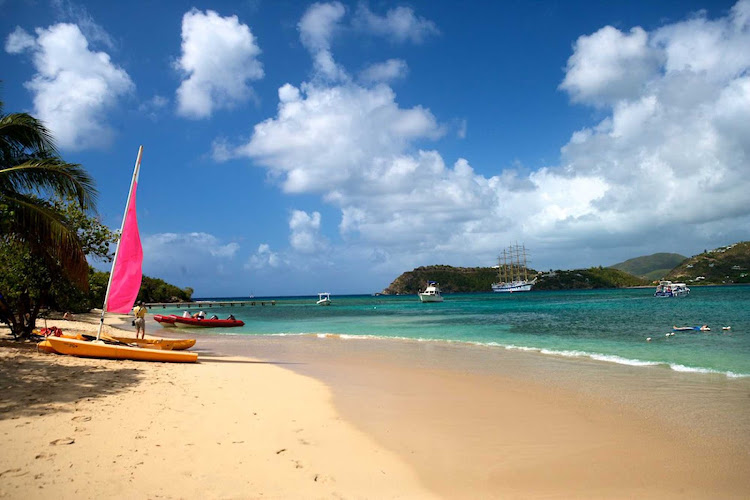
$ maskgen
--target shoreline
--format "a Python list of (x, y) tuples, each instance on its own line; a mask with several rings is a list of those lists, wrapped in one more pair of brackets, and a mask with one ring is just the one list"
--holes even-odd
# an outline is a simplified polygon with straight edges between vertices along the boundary
[[(52, 366), (82, 363), (87, 371), (117, 379), (123, 365), (139, 374), (119, 392), (88, 397), (79, 403), (63, 402), (58, 413), (31, 416), (25, 431), (41, 432), (53, 418), (58, 426), (72, 426), (70, 405), (84, 405), (88, 412), (108, 412), (121, 426), (130, 427), (111, 407), (131, 403), (135, 422), (151, 419), (148, 425), (120, 441), (121, 457), (110, 457), (95, 444), (96, 454), (117, 460), (144, 464), (129, 468), (131, 476), (115, 492), (100, 484), (83, 492), (122, 496), (133, 486), (146, 496), (199, 497), (201, 484), (223, 482), (221, 497), (281, 496), (287, 498), (342, 495), (363, 498), (409, 498), (606, 497), (641, 496), (711, 498), (746, 497), (750, 492), (750, 458), (748, 403), (750, 382), (707, 374), (685, 374), (656, 367), (638, 368), (579, 358), (563, 358), (487, 347), (373, 339), (349, 339), (340, 335), (299, 337), (224, 335), (159, 328), (151, 319), (147, 333), (198, 338), (199, 363), (190, 369), (161, 363), (113, 362), (55, 356)], [(276, 455), (268, 454), (257, 467), (266, 466), (265, 480), (228, 480), (217, 464), (243, 477), (254, 457), (252, 451), (225, 444), (238, 440), (257, 441), (271, 435), (298, 446), (277, 448), (281, 456), (312, 449), (319, 454), (295, 463), (291, 472)], [(187, 414), (198, 428), (217, 418), (227, 428), (216, 446), (216, 430), (204, 430), (188, 447), (175, 452), (181, 438), (173, 435), (170, 447), (163, 438), (165, 420), (179, 426)], [(321, 408), (329, 412), (321, 425), (349, 430), (341, 439), (356, 447), (341, 458), (333, 440), (296, 436), (318, 426), (307, 417)], [(142, 469), (153, 465), (156, 456), (180, 470), (193, 489), (169, 489), (145, 477)], [(269, 411), (280, 403), (285, 409), (268, 421), (260, 436), (247, 437), (248, 423), (236, 416)], [(36, 488), (38, 481), (31, 472), (16, 478), (4, 459), (0, 459), (2, 481)], [(13, 435), (12, 423), (0, 413), (0, 431)], [(293, 481), (313, 469), (330, 471), (302, 481)], [(58, 455), (48, 460), (61, 471), (68, 465)], [(212, 465), (191, 453), (198, 450), (218, 463)], [(195, 401), (215, 401), (209, 409), (195, 407)], [(276, 383), (293, 380), (289, 395)], [(29, 454), (30, 445), (17, 442), (19, 453)], [(164, 408), (164, 384), (173, 400)], [(388, 473), (369, 474), (381, 463)], [(118, 324), (127, 328), (130, 320), (125, 315)], [(31, 468), (42, 459), (27, 458)], [(242, 449), (238, 466), (234, 448)], [(13, 494), (6, 486), (0, 486), (0, 493)], [(239, 390), (244, 403), (235, 402)], [(280, 484), (296, 484), (284, 490)]]

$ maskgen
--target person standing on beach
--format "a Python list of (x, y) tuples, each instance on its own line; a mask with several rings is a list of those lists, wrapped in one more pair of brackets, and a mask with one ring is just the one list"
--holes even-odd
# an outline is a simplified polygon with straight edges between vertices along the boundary
[(145, 317), (147, 313), (147, 309), (145, 306), (143, 301), (140, 301), (134, 309), (135, 318), (134, 322), (136, 329), (136, 338), (139, 338), (138, 334), (141, 332), (141, 338), (145, 338)]

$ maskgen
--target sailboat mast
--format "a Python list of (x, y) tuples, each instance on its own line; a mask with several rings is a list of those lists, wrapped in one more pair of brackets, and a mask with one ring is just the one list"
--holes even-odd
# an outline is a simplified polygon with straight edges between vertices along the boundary
[(120, 246), (128, 210), (130, 206), (131, 199), (133, 195), (133, 185), (137, 182), (141, 161), (143, 149), (142, 144), (139, 148), (133, 174), (131, 181), (120, 230), (120, 239), (117, 246), (111, 269), (102, 310), (99, 327), (97, 333), (97, 341), (100, 340), (109, 298), (115, 268), (119, 254)]

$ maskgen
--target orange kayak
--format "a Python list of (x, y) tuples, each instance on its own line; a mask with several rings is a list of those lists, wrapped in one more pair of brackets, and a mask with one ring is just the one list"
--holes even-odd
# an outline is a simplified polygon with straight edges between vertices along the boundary
[(147, 347), (152, 349), (173, 350), (185, 350), (195, 345), (197, 339), (181, 339), (159, 338), (154, 338), (136, 339), (132, 337), (122, 336), (108, 336), (111, 338), (120, 342), (131, 344), (136, 344), (142, 347)]
[(82, 357), (113, 359), (125, 359), (145, 361), (176, 362), (196, 362), (198, 358), (198, 353), (135, 347), (69, 338), (51, 336), (39, 344), (46, 343), (57, 353)]

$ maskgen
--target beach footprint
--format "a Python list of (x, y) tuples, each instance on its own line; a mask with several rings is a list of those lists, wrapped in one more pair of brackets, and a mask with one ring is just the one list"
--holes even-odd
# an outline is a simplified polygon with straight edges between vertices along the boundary
[(75, 439), (67, 437), (65, 438), (61, 438), (54, 440), (50, 442), (50, 445), (68, 445), (73, 444), (75, 443)]

